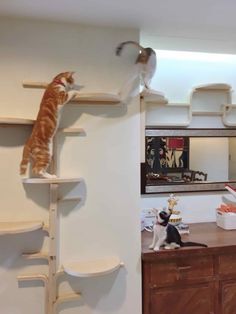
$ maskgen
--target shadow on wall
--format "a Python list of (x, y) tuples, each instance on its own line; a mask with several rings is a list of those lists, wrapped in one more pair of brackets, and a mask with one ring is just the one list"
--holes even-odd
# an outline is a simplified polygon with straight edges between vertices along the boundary
[[(44, 232), (40, 230), (38, 231), (34, 231), (20, 234), (6, 235), (1, 235), (0, 240), (0, 251), (5, 253), (0, 255), (0, 262), (1, 268), (4, 268), (8, 270), (16, 268), (17, 269), (25, 267), (26, 263), (25, 264), (25, 259), (21, 258), (22, 252), (31, 252), (40, 251), (43, 245), (44, 241)], [(34, 264), (35, 260), (29, 262)], [(36, 261), (38, 266), (38, 261)]]
[(49, 188), (48, 184), (24, 184), (23, 182), (23, 187), (25, 191), (25, 197), (32, 200), (41, 207), (48, 211), (49, 201)]
[(67, 104), (63, 109), (63, 111), (61, 121), (63, 127), (69, 127), (79, 120), (79, 119), (82, 114), (86, 114), (92, 116), (99, 116), (108, 118), (116, 118), (121, 117), (126, 115), (127, 111), (127, 106), (122, 104), (110, 105), (101, 105), (103, 104), (95, 105), (79, 105)]
[(32, 127), (33, 126), (7, 126), (5, 127), (1, 127), (0, 130), (1, 130), (0, 135), (0, 146), (3, 147), (15, 147), (24, 145), (27, 139), (31, 133)]
[[(84, 204), (86, 200), (87, 194), (86, 184), (84, 180), (80, 180), (82, 181), (78, 183), (72, 183), (74, 182), (68, 183), (60, 184), (58, 196), (58, 203), (60, 207), (60, 212), (63, 216), (67, 216), (74, 209), (78, 210), (78, 205), (80, 209)], [(32, 200), (38, 205), (48, 211), (49, 203), (49, 184), (23, 184), (25, 192), (27, 198)], [(66, 202), (66, 206), (60, 206), (60, 203), (64, 203), (64, 199)]]
[[(40, 268), (40, 273), (47, 273), (47, 262), (42, 260), (30, 260), (25, 258), (22, 254), (28, 252), (34, 252), (41, 251), (44, 243), (45, 236), (43, 231), (39, 230), (20, 234), (6, 235), (1, 235), (0, 240), (0, 250), (2, 253), (0, 257), (0, 263), (1, 267), (0, 269), (1, 283), (0, 287), (1, 295), (1, 302), (4, 302), (4, 293), (7, 297), (8, 290), (11, 289), (11, 291), (16, 289), (18, 284), (19, 288), (37, 287), (41, 287), (43, 286), (42, 282), (38, 281), (18, 281), (16, 277), (21, 274), (25, 273), (25, 269), (27, 266), (27, 274), (30, 268), (30, 273), (38, 273)], [(17, 293), (14, 298), (14, 304), (20, 304), (20, 292)], [(14, 288), (10, 288), (9, 281), (14, 281)]]
[[(85, 204), (87, 197), (87, 189), (86, 184), (84, 180), (80, 181), (82, 182), (76, 184), (74, 183), (61, 184), (60, 186), (59, 193), (59, 199), (63, 200), (59, 203), (59, 212), (60, 212), (62, 216), (68, 216), (71, 211), (76, 209), (77, 210), (81, 208)], [(67, 201), (66, 202), (66, 206), (64, 206), (63, 198), (67, 199), (71, 199)]]
[[(127, 291), (126, 284), (126, 276), (125, 276), (127, 272), (124, 267), (123, 267), (111, 274), (97, 277), (87, 278), (78, 278), (70, 276), (63, 276), (60, 278), (59, 285), (63, 291), (63, 286), (62, 282), (66, 280), (66, 283), (73, 292), (75, 293), (79, 291), (82, 295), (81, 300), (72, 302), (65, 304), (61, 304), (58, 309), (59, 311), (70, 308), (74, 308), (80, 306), (80, 312), (81, 310), (81, 306), (87, 307), (93, 310), (109, 313), (114, 313), (121, 308), (125, 301)], [(115, 297), (112, 302), (108, 301), (107, 297), (110, 293), (111, 289)], [(123, 272), (123, 275), (118, 274), (119, 272)], [(66, 289), (68, 292), (68, 287)]]

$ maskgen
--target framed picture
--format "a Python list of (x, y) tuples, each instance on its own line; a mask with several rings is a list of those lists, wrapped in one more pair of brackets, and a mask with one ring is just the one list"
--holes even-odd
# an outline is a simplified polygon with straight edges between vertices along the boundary
[(155, 137), (146, 136), (146, 164), (148, 168), (148, 172), (157, 173), (179, 172), (183, 172), (184, 170), (189, 168), (189, 137)]

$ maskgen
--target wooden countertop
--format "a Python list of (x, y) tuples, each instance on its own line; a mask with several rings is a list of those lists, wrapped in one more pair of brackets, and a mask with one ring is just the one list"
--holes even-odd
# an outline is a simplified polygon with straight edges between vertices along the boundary
[(156, 253), (148, 248), (151, 243), (152, 239), (153, 233), (145, 231), (142, 232), (142, 259), (147, 260), (155, 258), (175, 257), (178, 255), (182, 256), (192, 254), (207, 254), (218, 253), (223, 249), (229, 253), (236, 253), (236, 230), (225, 230), (217, 226), (216, 223), (198, 223), (194, 224), (190, 224), (190, 235), (182, 235), (182, 241), (185, 242), (189, 241), (207, 244), (209, 248), (199, 247), (186, 247), (177, 249), (169, 250), (162, 249)]

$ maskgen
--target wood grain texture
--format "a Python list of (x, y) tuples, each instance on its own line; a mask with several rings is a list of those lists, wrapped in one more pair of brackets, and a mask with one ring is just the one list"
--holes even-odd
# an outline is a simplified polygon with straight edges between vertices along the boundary
[[(183, 242), (191, 241), (201, 243), (207, 244), (208, 246), (207, 252), (206, 252), (206, 248), (194, 247), (185, 247), (177, 250), (179, 256), (184, 256), (189, 255), (193, 253), (198, 254), (206, 253), (214, 252), (224, 249), (224, 251), (232, 252), (233, 249), (236, 254), (236, 230), (225, 230), (217, 226), (216, 223), (199, 223), (195, 224), (190, 224), (190, 235), (182, 235)], [(144, 231), (142, 234), (142, 258), (145, 259), (155, 258), (158, 253), (158, 257), (164, 257), (171, 256), (176, 257), (176, 250), (165, 250), (163, 249), (158, 252), (154, 252), (148, 248), (152, 240), (152, 233)]]
[(153, 252), (147, 248), (151, 241), (152, 234), (147, 232), (142, 232), (142, 280), (143, 302), (143, 314), (232, 314), (236, 313), (236, 242), (236, 231), (227, 231), (220, 228), (214, 223), (190, 224), (190, 234), (182, 237), (183, 241), (193, 241), (207, 244), (209, 248), (195, 247), (189, 247), (172, 250), (165, 250), (163, 249), (158, 252)]
[(94, 277), (108, 274), (116, 270), (122, 266), (122, 264), (119, 258), (115, 256), (111, 257), (108, 257), (101, 259), (94, 260), (88, 261), (68, 262), (63, 264), (63, 268), (65, 272), (72, 276), (79, 277)]
[(234, 281), (224, 281), (221, 286), (221, 293), (222, 297), (221, 308), (221, 313), (226, 314), (232, 314), (236, 312), (236, 297), (235, 299), (236, 293), (236, 282)]
[(212, 283), (208, 283), (204, 284), (191, 286), (182, 287), (173, 289), (169, 288), (153, 292), (151, 296), (151, 304), (150, 309), (151, 313), (170, 314), (211, 314), (215, 313), (214, 308), (214, 293), (213, 295), (214, 288)]
[(33, 125), (35, 121), (31, 119), (16, 118), (10, 117), (0, 117), (0, 125), (5, 125), (3, 126), (12, 125)]
[(52, 184), (69, 183), (74, 183), (81, 182), (82, 179), (80, 178), (62, 178), (58, 177), (56, 178), (48, 178), (50, 179), (44, 178), (26, 178), (22, 179), (22, 182), (26, 184)]
[(43, 227), (43, 222), (41, 221), (22, 221), (20, 222), (0, 222), (0, 235), (13, 234), (23, 233), (32, 231), (40, 229), (44, 228)]

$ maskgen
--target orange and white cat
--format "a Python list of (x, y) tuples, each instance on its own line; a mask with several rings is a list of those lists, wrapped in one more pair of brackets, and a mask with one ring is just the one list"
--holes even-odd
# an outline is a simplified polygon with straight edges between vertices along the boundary
[(51, 161), (52, 155), (52, 141), (58, 127), (62, 107), (72, 99), (78, 93), (75, 89), (79, 90), (79, 86), (74, 84), (73, 72), (65, 72), (57, 75), (48, 86), (45, 91), (41, 102), (39, 111), (31, 134), (24, 147), (22, 160), (20, 166), (20, 174), (24, 175), (27, 170), (28, 163), (31, 162), (33, 175), (45, 178), (54, 178), (57, 176), (48, 173), (47, 169)]

